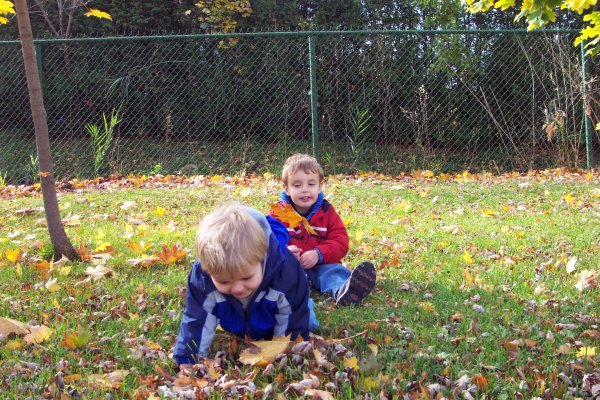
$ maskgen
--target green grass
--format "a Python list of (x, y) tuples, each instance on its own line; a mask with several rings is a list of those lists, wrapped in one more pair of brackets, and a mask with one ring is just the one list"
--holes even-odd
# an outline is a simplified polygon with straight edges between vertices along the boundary
[[(313, 373), (320, 378), (318, 389), (329, 391), (336, 398), (363, 398), (364, 393), (400, 398), (439, 389), (445, 396), (463, 397), (456, 385), (466, 375), (475, 398), (511, 399), (520, 397), (592, 398), (585, 388), (585, 377), (599, 373), (600, 356), (577, 357), (578, 347), (600, 348), (600, 289), (594, 287), (581, 291), (575, 288), (583, 270), (600, 271), (600, 177), (596, 175), (570, 174), (553, 171), (522, 176), (482, 176), (392, 179), (380, 176), (331, 177), (324, 191), (348, 226), (352, 247), (345, 260), (350, 269), (368, 258), (378, 267), (378, 284), (362, 307), (337, 309), (322, 295), (314, 295), (321, 326), (317, 332), (328, 345), (325, 355), (339, 371), (316, 366), (312, 354), (276, 363), (274, 375), (258, 374), (253, 382), (260, 391), (270, 383), (278, 394)], [(165, 372), (175, 374), (173, 362), (168, 356), (174, 345), (184, 304), (183, 293), (192, 253), (180, 264), (133, 267), (126, 260), (139, 256), (127, 246), (129, 240), (153, 245), (147, 255), (177, 243), (190, 250), (198, 221), (217, 204), (233, 198), (266, 212), (278, 195), (279, 183), (271, 179), (219, 178), (183, 181), (149, 180), (146, 187), (127, 189), (115, 181), (60, 195), (62, 219), (79, 215), (80, 225), (65, 226), (72, 243), (93, 249), (105, 242), (113, 247), (112, 257), (104, 262), (115, 274), (91, 281), (84, 272), (92, 264), (71, 263), (68, 274), (56, 267), (45, 280), (33, 265), (49, 253), (49, 239), (41, 221), (41, 196), (3, 198), (0, 216), (0, 315), (34, 325), (44, 324), (52, 330), (52, 337), (37, 346), (16, 339), (0, 348), (0, 398), (49, 397), (58, 391), (78, 393), (86, 398), (104, 398), (104, 391), (113, 391), (113, 398), (130, 398), (145, 391), (159, 393), (158, 386), (173, 386)], [(235, 361), (231, 337), (221, 334), (212, 349), (226, 351), (228, 379), (241, 380), (254, 369)], [(130, 371), (120, 388), (107, 388), (88, 382), (91, 374), (105, 374), (117, 370)], [(342, 350), (334, 351), (333, 340), (358, 335), (341, 344), (358, 359), (359, 370), (344, 368)], [(62, 341), (78, 328), (90, 334), (90, 343), (80, 349), (69, 349)], [(21, 277), (6, 252), (18, 248), (22, 251)], [(44, 287), (49, 278), (56, 278), (61, 289), (52, 293)], [(565, 263), (576, 256), (575, 272), (568, 274)], [(228, 391), (213, 390), (209, 398), (223, 398)], [(465, 251), (473, 261), (466, 263)]]

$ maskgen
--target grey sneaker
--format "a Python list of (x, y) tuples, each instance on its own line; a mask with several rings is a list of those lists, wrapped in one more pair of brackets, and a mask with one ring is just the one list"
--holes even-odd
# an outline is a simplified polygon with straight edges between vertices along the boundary
[(371, 292), (375, 285), (376, 279), (376, 272), (373, 264), (369, 262), (361, 262), (352, 272), (350, 276), (338, 290), (336, 298), (336, 305), (346, 306), (353, 305), (359, 305), (364, 298)]

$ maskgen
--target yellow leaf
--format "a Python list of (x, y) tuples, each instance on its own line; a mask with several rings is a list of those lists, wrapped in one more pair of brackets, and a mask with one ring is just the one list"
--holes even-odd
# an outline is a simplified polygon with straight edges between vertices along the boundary
[(488, 209), (487, 209), (483, 209), (482, 212), (484, 215), (485, 216), (493, 216), (497, 214), (492, 210)]
[(39, 326), (30, 326), (30, 333), (24, 336), (24, 340), (29, 343), (34, 343), (32, 344), (40, 343), (44, 341), (50, 337), (52, 332), (49, 328), (44, 325)]
[(277, 356), (278, 355), (286, 351), (290, 342), (289, 335), (288, 337), (278, 336), (280, 337), (275, 337), (270, 341), (251, 341), (250, 343), (253, 347), (246, 349), (240, 354), (239, 361), (247, 365), (251, 365), (265, 366), (274, 361)]
[(271, 213), (273, 217), (287, 225), (291, 228), (297, 228), (302, 224), (305, 228), (308, 233), (312, 234), (316, 234), (316, 232), (310, 225), (306, 218), (297, 213), (291, 204), (287, 203), (275, 203), (271, 205)]
[(372, 343), (371, 343), (366, 346), (372, 351), (373, 355), (377, 355), (378, 353), (378, 346), (376, 344)]
[(111, 388), (118, 389), (126, 376), (130, 374), (130, 371), (124, 370), (116, 370), (112, 372), (107, 374), (92, 374), (88, 376), (88, 381), (93, 384), (99, 385), (100, 387), (107, 388)]
[(466, 250), (463, 254), (463, 258), (466, 264), (469, 265), (473, 264), (473, 260), (469, 252), (467, 251)]
[(93, 251), (93, 253), (97, 254), (100, 253), (108, 253), (112, 252), (113, 249), (110, 243), (108, 242), (101, 242), (103, 243), (99, 243)]
[(61, 276), (67, 276), (69, 275), (71, 270), (71, 266), (63, 266), (58, 269), (58, 274)]
[(420, 304), (420, 307), (423, 311), (427, 312), (431, 312), (435, 310), (435, 306), (430, 302), (424, 302)]
[(166, 211), (165, 209), (161, 207), (157, 207), (155, 211), (154, 212), (155, 215), (161, 217), (159, 216), (164, 216)]
[(410, 202), (406, 201), (408, 200), (403, 199), (400, 203), (399, 205), (399, 209), (405, 212), (408, 212), (410, 209)]
[(143, 254), (144, 253), (154, 245), (152, 243), (146, 244), (143, 240), (138, 243), (131, 241), (130, 240), (127, 244), (127, 248), (128, 248), (135, 253), (139, 254)]
[(575, 199), (574, 197), (569, 194), (568, 194), (564, 197), (565, 203), (570, 205), (574, 203)]
[(103, 240), (105, 236), (103, 229), (99, 228), (98, 229), (94, 237), (98, 242)]
[(54, 279), (50, 279), (46, 282), (45, 286), (47, 290), (51, 292), (55, 292), (60, 290), (60, 285), (57, 284), (57, 280), (55, 277)]
[(14, 5), (12, 2), (5, 0), (0, 0), (0, 14), (6, 14), (4, 15), (11, 14), (15, 14)]
[(16, 269), (16, 274), (18, 277), (22, 277), (23, 276), (22, 267), (21, 269), (21, 264), (19, 263), (17, 263), (15, 267)]
[(22, 256), (19, 248), (15, 248), (17, 249), (7, 249), (6, 252), (6, 259), (11, 262), (16, 264), (17, 263), (21, 261), (22, 261)]
[(591, 181), (593, 178), (593, 173), (594, 172), (590, 171), (586, 173), (585, 178), (586, 181)]
[(112, 19), (111, 15), (105, 12), (101, 11), (97, 9), (88, 9), (90, 10), (83, 15), (88, 16), (92, 16), (96, 17), (100, 19), (104, 18), (105, 19), (112, 20)]
[(578, 350), (577, 355), (579, 357), (590, 357), (590, 358), (596, 355), (596, 347), (582, 347)]
[(356, 356), (352, 356), (354, 357), (345, 357), (343, 360), (343, 364), (344, 368), (351, 368), (357, 371), (359, 370), (358, 360)]
[(425, 178), (431, 178), (435, 175), (434, 174), (433, 172), (429, 170), (426, 170), (422, 172), (421, 176)]
[(355, 238), (356, 242), (361, 242), (363, 238), (363, 233), (361, 231), (357, 231), (355, 234)]
[(20, 350), (23, 346), (25, 342), (19, 338), (16, 338), (16, 339), (8, 341), (4, 346), (5, 349), (12, 350)]

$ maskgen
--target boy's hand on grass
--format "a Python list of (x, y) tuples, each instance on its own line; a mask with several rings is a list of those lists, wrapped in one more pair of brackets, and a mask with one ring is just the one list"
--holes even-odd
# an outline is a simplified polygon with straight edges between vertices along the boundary
[(319, 259), (319, 255), (316, 250), (311, 250), (302, 254), (299, 259), (301, 266), (305, 269), (310, 269), (312, 268), (318, 263)]

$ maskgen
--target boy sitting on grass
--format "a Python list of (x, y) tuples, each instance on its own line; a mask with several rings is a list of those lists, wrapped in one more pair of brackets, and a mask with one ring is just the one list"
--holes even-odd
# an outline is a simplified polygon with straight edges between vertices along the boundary
[(310, 232), (303, 222), (295, 226), (287, 226), (290, 237), (288, 248), (298, 259), (305, 270), (310, 282), (322, 293), (332, 296), (337, 304), (342, 306), (359, 305), (375, 286), (376, 275), (373, 263), (363, 262), (351, 271), (341, 264), (341, 260), (348, 252), (349, 240), (347, 231), (340, 217), (321, 191), (324, 175), (322, 168), (314, 157), (304, 154), (294, 154), (287, 159), (282, 170), (282, 181), (284, 189), (281, 193), (279, 202), (272, 206), (270, 214), (276, 218), (278, 213), (275, 208), (290, 204), (297, 213), (308, 221)]
[(174, 353), (177, 364), (184, 370), (208, 354), (218, 323), (225, 330), (244, 338), (248, 337), (254, 340), (291, 335), (291, 340), (295, 340), (299, 334), (304, 340), (309, 340), (309, 286), (304, 272), (297, 260), (284, 246), (288, 236), (283, 226), (277, 221), (253, 209), (234, 203), (217, 209), (206, 216), (201, 223), (196, 236), (195, 244), (198, 260), (193, 265), (189, 275), (186, 296), (186, 304)]

